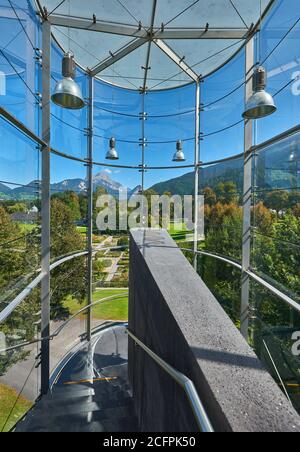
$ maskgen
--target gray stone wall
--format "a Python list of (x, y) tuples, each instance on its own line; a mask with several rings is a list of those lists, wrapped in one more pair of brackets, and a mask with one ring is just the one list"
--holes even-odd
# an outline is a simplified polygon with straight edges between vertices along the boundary
[[(167, 362), (192, 380), (204, 405), (216, 431), (225, 432), (261, 432), (300, 431), (300, 418), (288, 402), (268, 373), (263, 369), (259, 361), (219, 304), (170, 237), (166, 231), (140, 230), (133, 230), (131, 234), (130, 257), (129, 328), (141, 341)], [(197, 426), (183, 390), (149, 357), (129, 339), (129, 376), (133, 390), (135, 408), (140, 424), (141, 430), (147, 432), (190, 432), (197, 431)]]

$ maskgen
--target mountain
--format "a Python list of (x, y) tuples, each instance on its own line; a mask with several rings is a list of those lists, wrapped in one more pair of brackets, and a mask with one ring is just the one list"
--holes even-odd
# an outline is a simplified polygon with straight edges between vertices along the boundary
[[(220, 182), (232, 181), (236, 184), (239, 190), (242, 190), (243, 184), (243, 162), (241, 158), (235, 161), (228, 161), (221, 164), (210, 166), (206, 168), (201, 168), (200, 173), (200, 185), (201, 189), (209, 186), (215, 189)], [(166, 192), (170, 192), (174, 195), (190, 195), (194, 193), (195, 173), (191, 172), (179, 177), (156, 184), (150, 188), (161, 195)]]
[(51, 191), (54, 192), (61, 192), (72, 191), (76, 193), (84, 192), (87, 188), (87, 184), (85, 180), (81, 179), (68, 179), (61, 182), (57, 183), (51, 185)]
[[(36, 198), (38, 192), (40, 188), (40, 181), (32, 181), (26, 186), (11, 189), (5, 185), (0, 184), (0, 199), (9, 199), (16, 200)], [(120, 191), (125, 191), (126, 187), (119, 183), (111, 179), (108, 173), (103, 171), (94, 176), (93, 180), (94, 188), (101, 187), (105, 189), (107, 193), (117, 197)], [(87, 190), (87, 181), (84, 179), (66, 179), (66, 180), (51, 185), (51, 192), (54, 193), (72, 191), (79, 194)], [(133, 189), (127, 189), (129, 196), (136, 194), (140, 191), (141, 187), (139, 185)]]
[(12, 199), (28, 199), (35, 198), (37, 197), (40, 190), (40, 181), (36, 180), (31, 182), (26, 186), (18, 187), (14, 189), (11, 190), (9, 194)]
[(0, 199), (6, 199), (10, 196), (11, 190), (10, 188), (5, 185), (0, 183)]

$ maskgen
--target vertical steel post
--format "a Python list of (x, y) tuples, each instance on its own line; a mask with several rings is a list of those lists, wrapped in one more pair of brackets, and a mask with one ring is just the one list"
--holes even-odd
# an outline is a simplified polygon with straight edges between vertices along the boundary
[[(89, 306), (92, 304), (93, 298), (93, 139), (94, 117), (94, 80), (92, 76), (90, 76), (89, 81), (88, 122), (88, 161), (87, 165), (88, 197), (88, 206), (87, 229), (87, 246), (88, 252), (87, 275), (87, 302)], [(87, 312), (87, 340), (91, 341), (92, 319), (92, 308), (89, 308)]]
[(140, 140), (141, 141), (142, 153), (141, 174), (142, 196), (143, 196), (142, 201), (141, 210), (142, 208), (142, 225), (143, 227), (147, 227), (148, 223), (148, 218), (145, 218), (144, 212), (145, 208), (144, 202), (145, 182), (145, 150), (146, 146), (145, 129), (145, 122), (147, 118), (147, 116), (145, 110), (145, 100), (146, 92), (144, 89), (141, 93), (142, 99), (142, 107), (141, 118), (140, 118), (142, 122), (141, 130), (141, 134), (142, 136)]
[[(252, 152), (253, 138), (253, 120), (246, 120), (244, 130), (244, 176), (243, 199), (243, 227), (242, 250), (242, 283), (241, 292), (241, 332), (247, 341), (249, 337), (249, 316), (250, 284), (250, 279), (247, 273), (250, 267), (251, 247), (251, 215), (252, 193), (252, 172), (253, 156)], [(254, 69), (254, 40), (252, 37), (246, 45), (245, 56), (245, 74), (246, 78), (245, 93), (245, 97), (246, 103), (253, 93), (252, 81), (252, 77)]]
[(43, 147), (42, 152), (42, 171), (41, 194), (42, 199), (41, 220), (42, 231), (41, 244), (41, 269), (46, 275), (43, 279), (41, 285), (41, 337), (43, 340), (41, 346), (41, 394), (46, 395), (49, 389), (50, 365), (50, 343), (49, 339), (50, 333), (50, 116), (51, 64), (51, 27), (49, 22), (45, 20), (42, 25), (42, 49), (43, 53), (42, 74), (42, 136), (43, 140), (48, 146)]
[(196, 84), (196, 91), (195, 114), (195, 183), (194, 216), (194, 222), (195, 226), (194, 231), (194, 267), (197, 272), (198, 260), (198, 255), (196, 254), (198, 250), (198, 232), (199, 214), (198, 204), (199, 194), (199, 176), (200, 170), (199, 166), (200, 162), (200, 78)]

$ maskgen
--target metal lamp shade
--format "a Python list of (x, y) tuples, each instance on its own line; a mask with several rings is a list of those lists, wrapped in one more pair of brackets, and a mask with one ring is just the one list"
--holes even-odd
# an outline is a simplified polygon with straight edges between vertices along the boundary
[(176, 153), (175, 153), (173, 158), (173, 162), (184, 162), (185, 160), (185, 156), (183, 150), (183, 146), (182, 141), (178, 141), (176, 145), (176, 149), (177, 149)]
[(81, 90), (78, 84), (70, 77), (66, 77), (57, 83), (54, 93), (52, 96), (52, 101), (57, 105), (63, 108), (76, 110), (84, 108), (85, 104)]
[(177, 151), (174, 156), (173, 158), (173, 162), (184, 162), (186, 161), (185, 156), (183, 152), (184, 151)]
[(267, 84), (267, 74), (265, 68), (261, 66), (255, 70), (253, 77), (253, 89), (254, 93), (247, 102), (244, 114), (242, 118), (252, 120), (263, 118), (275, 113), (277, 109), (273, 98), (270, 94), (265, 91)]
[(268, 93), (264, 90), (262, 90), (254, 93), (248, 101), (246, 105), (245, 111), (243, 115), (244, 119), (258, 119), (266, 117), (276, 112), (277, 110), (273, 97)]
[(110, 148), (106, 155), (106, 160), (118, 160), (119, 158), (118, 153), (115, 147), (116, 145), (116, 141), (113, 137), (110, 141)]

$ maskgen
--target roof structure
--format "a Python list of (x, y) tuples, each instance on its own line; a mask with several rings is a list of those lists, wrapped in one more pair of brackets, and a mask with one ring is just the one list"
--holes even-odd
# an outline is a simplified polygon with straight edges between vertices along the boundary
[(78, 64), (95, 76), (107, 82), (131, 89), (151, 90), (172, 88), (186, 84), (205, 76), (216, 70), (228, 61), (258, 29), (261, 14), (265, 14), (274, 2), (273, 0), (191, 0), (92, 0), (85, 2), (80, 0), (37, 0), (37, 7), (41, 10), (46, 9), (51, 24), (54, 37), (63, 49), (72, 51)]

